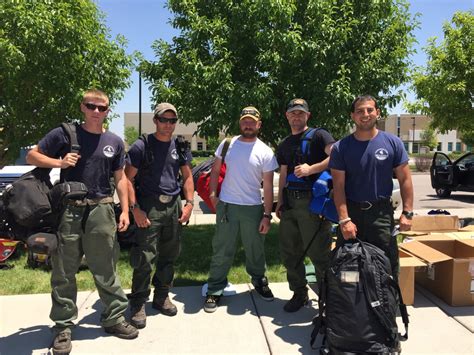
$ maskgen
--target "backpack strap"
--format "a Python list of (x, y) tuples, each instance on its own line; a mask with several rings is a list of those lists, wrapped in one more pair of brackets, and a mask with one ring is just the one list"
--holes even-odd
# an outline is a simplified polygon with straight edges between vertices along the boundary
[(145, 133), (141, 135), (140, 135), (138, 139), (142, 141), (144, 144), (144, 148), (143, 159), (141, 169), (143, 171), (147, 171), (150, 169), (154, 159), (154, 155), (149, 143), (148, 139), (149, 135)]
[(61, 126), (66, 133), (69, 139), (70, 143), (70, 152), (75, 153), (79, 153), (81, 147), (78, 142), (77, 133), (77, 125), (73, 123), (70, 123), (64, 122), (60, 124), (62, 125)]
[(221, 154), (222, 158), (222, 164), (225, 160), (225, 157), (228, 151), (228, 149), (230, 145), (231, 141), (232, 138), (226, 138), (222, 150)]
[(186, 164), (187, 160), (187, 154), (189, 150), (190, 146), (189, 142), (181, 135), (178, 135), (175, 139), (175, 144), (177, 152), (178, 152), (180, 166)]
[(299, 154), (301, 155), (301, 163), (305, 163), (307, 161), (307, 157), (309, 153), (311, 143), (316, 132), (322, 128), (308, 128), (302, 135), (300, 139), (301, 144), (300, 146), (300, 150)]

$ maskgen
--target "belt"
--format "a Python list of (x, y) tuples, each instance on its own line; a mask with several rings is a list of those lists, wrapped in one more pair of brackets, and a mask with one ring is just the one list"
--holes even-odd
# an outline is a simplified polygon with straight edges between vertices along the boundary
[(152, 196), (154, 197), (154, 198), (159, 200), (161, 203), (166, 204), (170, 203), (175, 200), (178, 195), (179, 194), (173, 195), (156, 194)]
[(112, 196), (107, 197), (91, 199), (73, 200), (67, 200), (66, 204), (72, 206), (81, 207), (89, 205), (95, 205), (109, 203), (115, 202)]
[(387, 205), (391, 203), (391, 199), (389, 198), (382, 198), (377, 200), (371, 201), (364, 201), (358, 202), (350, 200), (347, 201), (349, 204), (358, 208), (361, 210), (369, 210), (373, 207), (382, 206)]
[(301, 199), (305, 198), (313, 196), (312, 195), (312, 190), (299, 190), (287, 189), (288, 196), (293, 198), (296, 199)]

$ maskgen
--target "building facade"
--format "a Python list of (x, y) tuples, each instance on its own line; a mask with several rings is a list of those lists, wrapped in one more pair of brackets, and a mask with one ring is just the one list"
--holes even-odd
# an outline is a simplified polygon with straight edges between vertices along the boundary
[[(431, 119), (429, 116), (423, 115), (402, 114), (400, 115), (390, 115), (379, 122), (379, 128), (398, 136), (403, 142), (406, 150), (410, 153), (428, 153), (426, 147), (423, 147), (422, 134), (429, 126)], [(472, 150), (472, 148), (464, 144), (460, 139), (458, 132), (455, 129), (443, 134), (436, 132), (436, 138), (438, 143), (437, 150), (448, 154), (452, 152), (463, 152)]]

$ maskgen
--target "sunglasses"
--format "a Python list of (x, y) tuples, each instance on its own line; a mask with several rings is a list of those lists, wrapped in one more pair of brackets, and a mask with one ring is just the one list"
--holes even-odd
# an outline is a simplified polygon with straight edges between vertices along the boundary
[(176, 124), (178, 120), (178, 118), (176, 117), (171, 118), (167, 118), (159, 116), (157, 116), (156, 119), (161, 123), (165, 123)]
[(96, 105), (92, 103), (84, 103), (84, 106), (88, 109), (92, 111), (95, 111), (97, 108), (99, 112), (103, 112), (107, 111), (108, 107), (109, 106), (97, 105)]
[(248, 115), (252, 115), (258, 117), (260, 116), (260, 113), (258, 111), (250, 109), (251, 110), (247, 109), (244, 109), (243, 111), (242, 109), (241, 116)]

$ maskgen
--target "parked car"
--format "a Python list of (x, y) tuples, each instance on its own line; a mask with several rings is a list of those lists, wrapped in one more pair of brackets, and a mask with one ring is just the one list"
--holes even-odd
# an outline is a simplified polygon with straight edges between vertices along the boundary
[(451, 160), (447, 155), (441, 152), (436, 152), (433, 157), (432, 163), (430, 168), (431, 184), (435, 190), (438, 197), (446, 198), (450, 196), (452, 191), (463, 191), (474, 192), (474, 153), (470, 152), (465, 154), (453, 162)]
[[(32, 165), (11, 165), (5, 166), (0, 170), (0, 196), (2, 195), (6, 187), (11, 184), (20, 177), (24, 174), (34, 169), (36, 167)], [(50, 175), (51, 182), (54, 186), (54, 184), (59, 181), (60, 171), (59, 167), (51, 170)]]

